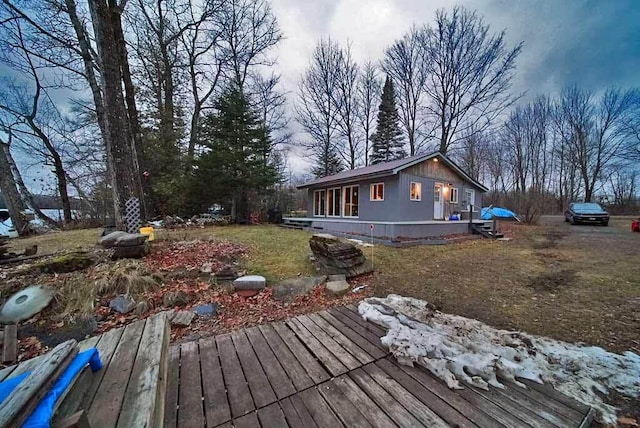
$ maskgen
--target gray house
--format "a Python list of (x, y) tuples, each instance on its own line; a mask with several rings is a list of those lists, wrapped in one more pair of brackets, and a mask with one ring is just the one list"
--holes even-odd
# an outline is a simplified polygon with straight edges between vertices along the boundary
[(373, 230), (373, 236), (391, 239), (435, 237), (469, 232), (469, 215), (473, 222), (484, 223), (478, 219), (483, 195), (488, 189), (472, 178), (445, 155), (437, 152), (346, 171), (309, 182), (297, 188), (308, 189), (309, 201), (306, 218), (285, 218), (284, 222), (326, 231), (369, 236)]

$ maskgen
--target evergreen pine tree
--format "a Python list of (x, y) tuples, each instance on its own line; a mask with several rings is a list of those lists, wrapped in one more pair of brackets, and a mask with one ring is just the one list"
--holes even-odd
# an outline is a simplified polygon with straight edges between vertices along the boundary
[(278, 180), (276, 169), (268, 159), (272, 145), (268, 129), (252, 110), (248, 99), (241, 89), (233, 87), (224, 92), (214, 104), (214, 113), (204, 117), (199, 135), (206, 151), (197, 158), (192, 189), (195, 205), (205, 208), (214, 203), (223, 203), (230, 207), (232, 217), (236, 221), (242, 221), (248, 218), (249, 193), (255, 194), (263, 192)]
[(334, 147), (330, 147), (328, 151), (323, 151), (318, 155), (316, 164), (312, 167), (311, 172), (315, 177), (319, 178), (339, 173), (345, 169), (343, 162), (340, 156), (337, 152)]
[(375, 164), (400, 159), (406, 157), (402, 136), (402, 132), (399, 125), (399, 117), (395, 102), (395, 96), (393, 84), (390, 78), (387, 75), (384, 86), (381, 101), (377, 118), (377, 124), (375, 133), (371, 136), (372, 146), (372, 153), (370, 159), (370, 164)]

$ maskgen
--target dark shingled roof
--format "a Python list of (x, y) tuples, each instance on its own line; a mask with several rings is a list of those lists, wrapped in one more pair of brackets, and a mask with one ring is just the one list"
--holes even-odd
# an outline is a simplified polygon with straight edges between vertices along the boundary
[(484, 191), (488, 191), (488, 189), (465, 173), (462, 169), (447, 157), (439, 152), (418, 155), (397, 160), (344, 171), (336, 174), (320, 178), (306, 183), (297, 187), (300, 189), (322, 185), (334, 184), (358, 181), (359, 180), (397, 174), (401, 170), (416, 164), (435, 157), (439, 157), (450, 167), (465, 179)]

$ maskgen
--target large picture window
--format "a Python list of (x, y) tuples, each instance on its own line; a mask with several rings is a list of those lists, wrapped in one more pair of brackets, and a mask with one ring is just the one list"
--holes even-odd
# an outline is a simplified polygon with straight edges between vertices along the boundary
[(344, 187), (344, 217), (358, 217), (359, 186), (354, 186)]
[(341, 189), (339, 188), (328, 189), (327, 200), (327, 216), (335, 217), (339, 217), (341, 214)]
[(314, 216), (325, 216), (325, 206), (326, 190), (316, 190), (314, 193), (314, 207), (313, 212)]
[(411, 182), (410, 185), (410, 200), (415, 201), (421, 201), (421, 183), (417, 182)]
[(377, 183), (371, 185), (371, 189), (370, 200), (373, 201), (384, 201), (384, 183)]

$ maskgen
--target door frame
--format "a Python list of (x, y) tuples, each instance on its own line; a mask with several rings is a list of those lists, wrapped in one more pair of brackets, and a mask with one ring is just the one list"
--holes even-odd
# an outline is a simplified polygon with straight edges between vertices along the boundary
[[(435, 182), (434, 185), (433, 210), (434, 208), (433, 220), (444, 220), (444, 206), (443, 193), (444, 183), (439, 182)], [(437, 195), (436, 189), (439, 189), (439, 201), (436, 201), (436, 193)], [(437, 204), (439, 204), (439, 209), (440, 210), (436, 211)]]

